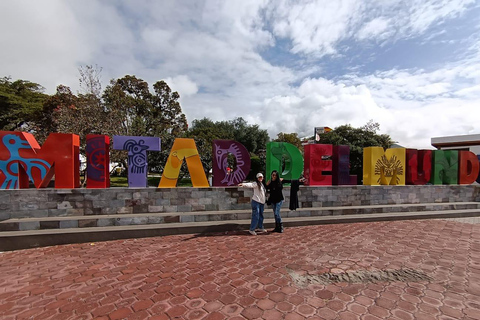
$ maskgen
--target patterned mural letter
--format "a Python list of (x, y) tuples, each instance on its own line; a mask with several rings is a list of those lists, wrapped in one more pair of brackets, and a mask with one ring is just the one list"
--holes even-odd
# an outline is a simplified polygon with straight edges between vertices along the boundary
[(269, 177), (272, 171), (276, 170), (280, 173), (280, 177), (288, 180), (299, 179), (303, 169), (303, 158), (301, 152), (292, 144), (284, 142), (267, 142), (266, 167), (266, 176)]
[(459, 171), (458, 184), (471, 184), (475, 181), (478, 176), (479, 172), (479, 162), (477, 156), (473, 153), (469, 151), (459, 151)]
[(324, 172), (332, 172), (332, 160), (330, 160), (332, 156), (333, 150), (332, 145), (328, 144), (307, 144), (304, 149), (305, 154), (304, 165), (304, 175), (307, 180), (308, 185), (312, 186), (317, 185), (332, 185), (332, 176), (329, 174), (324, 174)]
[(407, 168), (406, 177), (406, 184), (411, 185), (424, 185), (431, 180), (432, 156), (432, 151), (428, 150), (406, 149)]
[(333, 146), (333, 153), (332, 181), (333, 185), (357, 185), (357, 175), (350, 175), (350, 160), (349, 158), (350, 154), (350, 150), (349, 146), (343, 145), (339, 146)]
[(87, 188), (110, 188), (109, 157), (110, 138), (105, 135), (100, 135), (88, 134), (86, 137), (87, 175), (86, 174), (87, 182)]
[(387, 149), (385, 152), (382, 147), (369, 147), (364, 148), (363, 163), (363, 185), (405, 185), (405, 149), (403, 148)]
[(128, 150), (128, 183), (129, 187), (147, 187), (147, 176), (148, 170), (147, 151), (160, 151), (160, 138), (154, 137), (126, 136), (113, 136), (113, 148), (116, 150)]
[(29, 188), (29, 181), (32, 181), (36, 188), (46, 188), (55, 174), (55, 188), (76, 188), (80, 186), (79, 163), (79, 135), (54, 133), (50, 134), (41, 148), (32, 134), (23, 132), (16, 132), (0, 131), (0, 189)]
[(452, 150), (434, 150), (432, 153), (432, 176), (430, 182), (435, 185), (446, 184), (458, 184), (458, 151)]
[[(213, 186), (219, 187), (236, 185), (243, 181), (249, 173), (251, 165), (249, 153), (245, 146), (238, 142), (231, 140), (213, 140), (212, 159)], [(228, 162), (228, 155), (232, 155), (235, 159), (236, 164), (234, 168), (229, 169)]]
[(181, 165), (185, 159), (191, 178), (193, 187), (209, 187), (209, 185), (201, 162), (197, 148), (193, 139), (185, 138), (177, 138), (174, 142), (171, 151), (164, 168), (163, 174), (158, 187), (161, 188), (172, 188), (176, 187)]

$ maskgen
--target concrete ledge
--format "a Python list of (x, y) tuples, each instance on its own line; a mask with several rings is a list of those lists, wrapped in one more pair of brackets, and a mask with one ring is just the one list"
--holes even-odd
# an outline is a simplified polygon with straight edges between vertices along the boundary
[[(0, 251), (7, 251), (30, 248), (65, 244), (103, 241), (132, 238), (163, 236), (178, 234), (194, 234), (191, 236), (203, 236), (217, 232), (239, 231), (248, 229), (251, 220), (231, 220), (229, 221), (216, 221), (185, 223), (177, 223), (146, 225), (136, 225), (83, 228), (18, 231), (4, 232), (0, 233)], [(456, 210), (388, 213), (361, 215), (304, 217), (292, 218), (282, 218), (285, 227), (289, 227), (325, 224), (370, 222), (381, 221), (424, 219), (459, 218), (466, 217), (480, 217), (480, 209), (476, 210)], [(265, 219), (265, 228), (272, 228), (274, 224), (274, 219)]]

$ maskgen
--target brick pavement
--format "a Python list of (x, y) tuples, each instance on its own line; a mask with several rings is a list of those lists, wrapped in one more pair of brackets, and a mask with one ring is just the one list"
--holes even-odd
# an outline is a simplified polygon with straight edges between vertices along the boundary
[[(406, 221), (345, 224), (290, 228), (283, 234), (251, 236), (241, 232), (208, 236), (185, 235), (125, 240), (87, 244), (78, 244), (0, 253), (0, 319), (7, 319), (239, 319), (407, 319), (480, 319), (480, 225), (444, 220)], [(423, 274), (430, 280), (386, 281), (364, 283), (328, 282), (314, 282), (319, 276), (367, 273), (408, 270)]]

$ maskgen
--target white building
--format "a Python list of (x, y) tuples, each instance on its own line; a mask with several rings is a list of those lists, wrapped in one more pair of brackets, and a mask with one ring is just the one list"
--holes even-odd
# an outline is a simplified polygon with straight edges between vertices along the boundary
[(435, 147), (439, 150), (461, 150), (470, 151), (477, 155), (480, 154), (480, 134), (473, 134), (471, 135), (450, 136), (442, 137), (437, 137), (431, 138), (431, 145)]

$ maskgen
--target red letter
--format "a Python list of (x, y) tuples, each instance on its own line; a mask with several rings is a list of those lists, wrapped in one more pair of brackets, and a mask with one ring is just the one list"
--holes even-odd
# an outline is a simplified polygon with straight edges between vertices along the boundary
[(304, 174), (307, 179), (308, 185), (332, 185), (332, 175), (323, 175), (323, 171), (332, 171), (332, 160), (323, 159), (333, 156), (333, 149), (332, 145), (322, 144), (307, 144), (304, 149), (305, 153), (304, 170)]
[(477, 156), (473, 153), (469, 151), (459, 151), (459, 177), (458, 184), (470, 184), (474, 182), (478, 176), (479, 172), (479, 162)]

